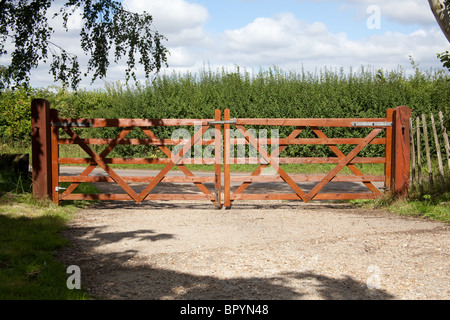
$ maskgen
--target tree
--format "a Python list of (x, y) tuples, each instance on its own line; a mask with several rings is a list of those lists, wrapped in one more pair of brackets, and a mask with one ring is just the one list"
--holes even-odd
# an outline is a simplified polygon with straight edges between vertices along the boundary
[[(450, 42), (450, 1), (446, 0), (429, 0), (430, 7), (441, 29), (449, 42)], [(445, 51), (447, 52), (437, 54), (438, 57), (443, 64), (443, 66), (450, 70), (450, 55), (449, 51)]]
[(11, 60), (9, 66), (0, 66), (0, 86), (4, 87), (29, 83), (31, 71), (41, 63), (50, 62), (50, 71), (56, 81), (61, 81), (64, 86), (70, 86), (75, 90), (78, 86), (82, 76), (87, 77), (89, 73), (93, 73), (91, 82), (105, 77), (110, 63), (109, 54), (114, 52), (114, 62), (118, 62), (121, 58), (126, 57), (127, 67), (125, 73), (127, 81), (131, 78), (136, 79), (136, 63), (141, 64), (147, 77), (154, 71), (159, 72), (163, 65), (167, 66), (167, 57), (168, 51), (162, 43), (166, 38), (155, 30), (152, 21), (152, 16), (146, 13), (142, 14), (133, 13), (125, 10), (120, 2), (112, 0), (67, 0), (58, 6), (59, 10), (51, 19), (57, 16), (62, 17), (63, 27), (68, 30), (67, 24), (70, 17), (77, 10), (81, 11), (83, 24), (80, 33), (82, 50), (89, 56), (87, 71), (82, 74), (77, 57), (51, 41), (51, 37), (55, 30), (50, 26), (47, 16), (50, 8), (56, 0), (0, 0), (0, 56), (8, 54), (5, 44), (9, 41), (14, 44), (14, 49), (10, 52)]

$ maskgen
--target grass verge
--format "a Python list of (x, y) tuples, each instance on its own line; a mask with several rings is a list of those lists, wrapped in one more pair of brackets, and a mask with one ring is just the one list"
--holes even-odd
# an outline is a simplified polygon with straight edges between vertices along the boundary
[(47, 200), (36, 200), (29, 191), (31, 187), (31, 181), (28, 177), (14, 179), (11, 173), (0, 172), (0, 300), (83, 300), (89, 298), (83, 290), (71, 290), (67, 288), (66, 282), (69, 275), (66, 271), (68, 267), (56, 260), (55, 255), (59, 249), (70, 245), (69, 241), (62, 236), (62, 231), (66, 228), (66, 224), (80, 207), (86, 206), (85, 202), (73, 202), (67, 205), (57, 206)]
[(407, 198), (396, 198), (391, 194), (387, 194), (379, 199), (371, 200), (367, 200), (353, 201), (354, 204), (368, 208), (381, 208), (400, 215), (424, 218), (447, 223), (450, 223), (450, 179), (445, 185), (444, 191), (438, 186), (424, 185), (422, 189), (415, 186), (412, 188)]

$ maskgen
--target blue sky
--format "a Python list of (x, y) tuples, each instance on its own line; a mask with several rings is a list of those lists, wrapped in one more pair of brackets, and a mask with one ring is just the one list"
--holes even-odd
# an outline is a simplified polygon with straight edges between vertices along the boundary
[[(168, 38), (166, 45), (170, 52), (169, 65), (162, 73), (172, 73), (197, 72), (207, 64), (214, 69), (226, 68), (233, 70), (238, 66), (251, 72), (270, 67), (277, 66), (286, 71), (313, 70), (324, 68), (342, 68), (346, 70), (369, 66), (378, 69), (396, 69), (400, 65), (406, 69), (411, 69), (409, 58), (410, 54), (422, 69), (442, 67), (435, 54), (450, 49), (450, 45), (439, 28), (426, 0), (404, 0), (400, 1), (384, 0), (222, 0), (123, 0), (124, 5), (132, 12), (146, 11), (153, 15), (155, 27)], [(80, 56), (81, 65), (87, 61), (77, 43), (80, 25), (80, 21), (74, 16), (69, 34), (57, 28), (52, 41)], [(31, 77), (32, 83), (38, 86), (45, 86), (52, 83), (51, 75), (47, 75), (48, 68), (41, 66)], [(106, 81), (123, 81), (125, 67), (121, 64), (117, 65), (111, 64)], [(374, 9), (379, 13), (379, 27), (369, 29), (368, 21), (373, 23)], [(95, 86), (104, 86), (104, 81), (96, 81)], [(83, 86), (91, 87), (88, 80), (83, 82)]]
[(271, 17), (275, 14), (280, 13), (293, 13), (297, 18), (305, 21), (311, 23), (319, 21), (326, 22), (330, 29), (339, 32), (348, 32), (352, 38), (359, 38), (366, 35), (365, 20), (359, 19), (355, 16), (355, 10), (345, 10), (339, 2), (335, 1), (320, 3), (312, 1), (278, 0), (279, 1), (267, 0), (230, 0), (218, 1), (199, 0), (191, 2), (200, 4), (208, 8), (210, 19), (205, 26), (208, 30), (220, 32), (227, 29), (237, 29), (242, 27), (259, 17)]

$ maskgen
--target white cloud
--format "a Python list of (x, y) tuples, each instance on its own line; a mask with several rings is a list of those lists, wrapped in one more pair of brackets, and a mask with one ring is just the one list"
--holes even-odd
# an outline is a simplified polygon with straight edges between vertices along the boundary
[(240, 29), (225, 31), (219, 50), (216, 55), (218, 63), (234, 62), (239, 65), (250, 67), (265, 67), (274, 65), (300, 68), (302, 64), (312, 68), (327, 66), (357, 67), (370, 64), (382, 68), (395, 68), (399, 65), (409, 65), (409, 54), (413, 55), (417, 61), (423, 61), (422, 66), (437, 66), (436, 53), (442, 51), (448, 44), (439, 28), (421, 29), (409, 34), (386, 32), (382, 35), (372, 36), (362, 40), (352, 40), (344, 33), (333, 33), (322, 23), (318, 22), (310, 24), (295, 18), (294, 14), (281, 14), (270, 18), (259, 18)]
[[(405, 25), (414, 25), (429, 26), (434, 25), (436, 21), (430, 9), (428, 1), (424, 0), (404, 0), (400, 1), (384, 0), (334, 0), (335, 2), (341, 3), (344, 10), (356, 10), (358, 19), (363, 19), (367, 18), (367, 13), (366, 11), (369, 6), (374, 5), (380, 7), (382, 18), (383, 19)], [(307, 0), (300, 0), (298, 1), (311, 2)], [(328, 2), (333, 0), (319, 0)]]
[(209, 48), (215, 44), (211, 35), (207, 33), (204, 27), (210, 18), (208, 9), (201, 5), (184, 0), (154, 0), (150, 1), (134, 0), (124, 0), (123, 5), (130, 11), (139, 13), (146, 12), (152, 15), (155, 28), (169, 40), (163, 44), (169, 49), (168, 65), (177, 68), (193, 67), (197, 63), (199, 48)]
[(154, 0), (150, 1), (134, 0), (124, 0), (123, 3), (124, 7), (133, 12), (141, 13), (145, 11), (153, 16), (153, 21), (155, 26), (162, 34), (170, 36), (173, 35), (178, 35), (183, 31), (189, 30), (203, 32), (198, 28), (205, 24), (210, 18), (207, 8), (203, 6), (183, 0)]

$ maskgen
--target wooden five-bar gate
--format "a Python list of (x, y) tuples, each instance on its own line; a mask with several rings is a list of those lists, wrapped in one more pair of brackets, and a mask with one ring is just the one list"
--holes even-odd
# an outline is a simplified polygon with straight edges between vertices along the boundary
[[(412, 112), (406, 106), (387, 110), (385, 118), (293, 119), (231, 119), (230, 110), (225, 108), (223, 116), (220, 110), (216, 110), (214, 118), (208, 119), (73, 119), (59, 118), (57, 110), (51, 109), (47, 101), (38, 99), (32, 102), (32, 142), (33, 194), (37, 197), (49, 197), (57, 204), (65, 200), (130, 200), (140, 203), (146, 200), (210, 200), (217, 208), (228, 207), (236, 200), (300, 200), (307, 202), (314, 200), (372, 199), (384, 194), (374, 183), (383, 183), (383, 189), (402, 196), (408, 192), (410, 164), (410, 143), (409, 120)], [(107, 156), (119, 145), (141, 145), (156, 146), (167, 157), (163, 158), (111, 158)], [(283, 158), (279, 155), (290, 145), (326, 145), (335, 156), (330, 157)], [(160, 164), (165, 166), (154, 176), (121, 176), (110, 166), (116, 164), (137, 164), (141, 165)], [(117, 194), (82, 194), (73, 192), (80, 184), (87, 182), (117, 183), (125, 193)], [(307, 163), (334, 164), (333, 169), (326, 174), (289, 174), (281, 166), (288, 163), (299, 164)], [(323, 131), (323, 127), (372, 128), (367, 136), (359, 138), (329, 138)], [(281, 182), (287, 184), (293, 192), (287, 193), (250, 193), (244, 192), (250, 185), (262, 182)], [(292, 132), (285, 138), (259, 138), (247, 126), (282, 127), (293, 127)], [(337, 193), (323, 193), (324, 186), (332, 182), (359, 182), (366, 186), (368, 192), (358, 193), (341, 191)], [(102, 128), (106, 127), (120, 128), (118, 136), (112, 139), (96, 139), (81, 137), (78, 128)], [(155, 127), (187, 127), (194, 133), (187, 139), (162, 139), (155, 134)], [(180, 190), (188, 183), (193, 183), (199, 192), (189, 193), (167, 194), (153, 191), (161, 183), (180, 183)], [(59, 156), (59, 145), (78, 144), (88, 157), (82, 158), (64, 158)], [(365, 175), (356, 165), (365, 163), (384, 163), (385, 175)], [(385, 157), (358, 157), (359, 153), (370, 144), (385, 145)], [(231, 173), (230, 165), (235, 163), (257, 163), (258, 167), (249, 175)], [(252, 146), (258, 155), (254, 158), (240, 158), (234, 156), (234, 147), (240, 145)], [(60, 174), (60, 166), (68, 164), (86, 165), (78, 176)], [(198, 175), (187, 168), (189, 164), (214, 165), (214, 173)], [(209, 146), (213, 151), (210, 157), (193, 158), (189, 156), (195, 146)], [(127, 139), (127, 135), (135, 128), (139, 128), (145, 135), (146, 139)], [(308, 127), (318, 138), (299, 138), (300, 133)], [(301, 182), (317, 182), (308, 193), (300, 186)], [(145, 188), (138, 193), (129, 183), (145, 184)], [(341, 150), (340, 145), (355, 145), (347, 155)], [(184, 176), (174, 176), (168, 174), (176, 166)], [(273, 175), (262, 175), (263, 170), (271, 166), (275, 171)], [(91, 175), (96, 168), (101, 168), (107, 175)], [(354, 175), (338, 175), (346, 166)], [(105, 145), (101, 152), (95, 152), (91, 145)], [(70, 184), (65, 190), (59, 186), (62, 182)], [(70, 138), (60, 138), (60, 131), (66, 133)], [(239, 138), (231, 135), (232, 130), (240, 134)], [(213, 190), (207, 187), (213, 184)]]

